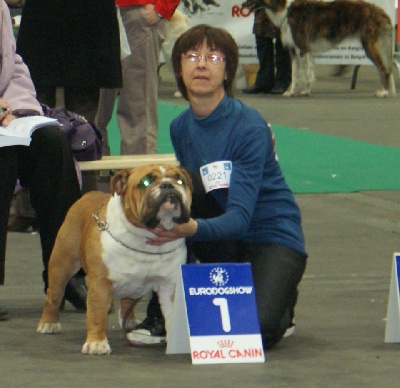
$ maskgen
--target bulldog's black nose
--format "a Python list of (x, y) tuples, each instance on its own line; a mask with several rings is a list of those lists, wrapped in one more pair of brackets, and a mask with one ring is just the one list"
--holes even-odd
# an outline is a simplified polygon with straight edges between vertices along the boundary
[(162, 182), (159, 187), (159, 188), (163, 190), (165, 189), (169, 189), (173, 188), (173, 186), (171, 182)]

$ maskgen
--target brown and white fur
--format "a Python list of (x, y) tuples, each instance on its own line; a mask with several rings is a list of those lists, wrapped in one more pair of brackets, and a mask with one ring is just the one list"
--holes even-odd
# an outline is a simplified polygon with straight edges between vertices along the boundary
[(186, 247), (184, 239), (179, 239), (160, 246), (152, 246), (146, 243), (148, 238), (155, 236), (146, 228), (154, 228), (160, 224), (170, 230), (175, 224), (187, 222), (190, 216), (191, 196), (191, 179), (186, 171), (178, 167), (166, 165), (149, 165), (130, 170), (122, 170), (114, 176), (111, 183), (112, 195), (96, 191), (87, 193), (71, 207), (58, 233), (49, 264), (49, 283), (42, 316), (37, 328), (38, 333), (59, 333), (61, 329), (59, 308), (67, 282), (81, 267), (85, 270), (88, 289), (87, 302), (87, 337), (82, 349), (83, 354), (110, 354), (111, 350), (106, 333), (108, 313), (111, 307), (114, 292), (121, 300), (119, 308), (127, 310), (127, 299), (137, 299), (150, 292), (157, 292), (168, 331), (175, 289), (180, 267), (187, 259)]
[(311, 84), (314, 79), (313, 64), (311, 54), (328, 50), (334, 48), (344, 39), (350, 37), (359, 39), (368, 57), (377, 68), (382, 87), (374, 94), (378, 97), (396, 96), (396, 92), (393, 74), (393, 28), (389, 16), (379, 7), (373, 4), (359, 0), (337, 0), (330, 2), (315, 0), (260, 0), (271, 20), (281, 31), (283, 44), (289, 48), (292, 56), (292, 84), (283, 96), (293, 96), (298, 94), (299, 74), (302, 70), (305, 85), (301, 95), (310, 95), (311, 89)]

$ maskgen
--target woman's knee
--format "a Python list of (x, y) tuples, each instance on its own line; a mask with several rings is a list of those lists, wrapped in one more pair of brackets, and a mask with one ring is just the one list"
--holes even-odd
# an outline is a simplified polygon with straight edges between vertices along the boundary
[(42, 147), (47, 147), (51, 146), (53, 148), (59, 146), (64, 147), (69, 145), (67, 137), (58, 127), (41, 127), (34, 131), (32, 135), (32, 139), (31, 146), (34, 147), (40, 147), (41, 149), (45, 149)]

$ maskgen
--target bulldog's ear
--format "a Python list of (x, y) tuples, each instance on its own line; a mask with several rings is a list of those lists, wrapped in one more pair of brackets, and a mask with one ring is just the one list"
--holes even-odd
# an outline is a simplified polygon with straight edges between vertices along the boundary
[(186, 168), (180, 168), (180, 170), (183, 175), (185, 179), (185, 181), (187, 185), (190, 189), (192, 192), (193, 190), (193, 185), (190, 173), (188, 171)]
[(128, 179), (130, 175), (130, 170), (121, 170), (112, 177), (111, 182), (111, 192), (113, 196), (115, 192), (119, 195), (121, 195), (125, 193), (127, 186)]

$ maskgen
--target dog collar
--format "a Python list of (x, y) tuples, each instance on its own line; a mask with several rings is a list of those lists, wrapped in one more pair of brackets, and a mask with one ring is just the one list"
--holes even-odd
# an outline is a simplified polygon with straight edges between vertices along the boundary
[(108, 224), (106, 220), (99, 220), (98, 214), (104, 205), (105, 204), (103, 204), (99, 206), (99, 208), (95, 211), (97, 212), (92, 213), (92, 218), (94, 218), (96, 223), (97, 230), (100, 231), (104, 231), (108, 230)]
[(169, 254), (180, 248), (185, 244), (185, 240), (183, 240), (181, 244), (175, 247), (171, 250), (170, 251), (156, 252), (148, 252), (139, 250), (128, 245), (123, 242), (117, 238), (111, 233), (109, 229), (109, 225), (106, 219), (102, 220), (99, 219), (98, 215), (104, 204), (103, 204), (95, 211), (97, 212), (92, 213), (92, 218), (94, 218), (96, 223), (97, 230), (103, 232), (103, 231), (107, 232), (112, 239), (120, 245), (129, 250), (144, 254), (151, 255)]

